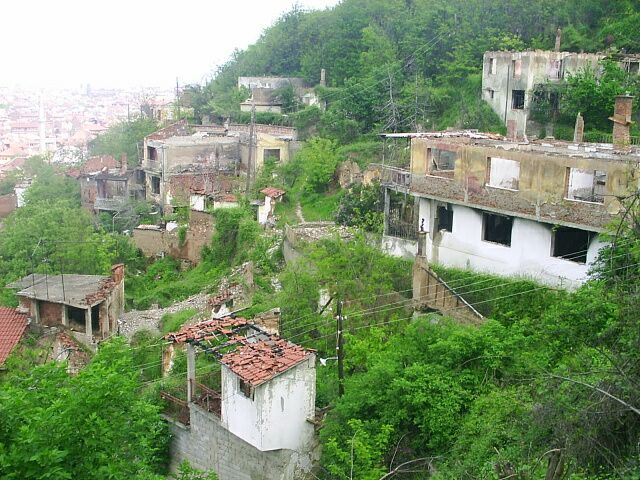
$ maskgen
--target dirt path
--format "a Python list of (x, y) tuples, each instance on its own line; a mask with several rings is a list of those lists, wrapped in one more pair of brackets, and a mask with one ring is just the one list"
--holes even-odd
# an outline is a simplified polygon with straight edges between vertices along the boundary
[(130, 339), (137, 331), (144, 330), (149, 330), (156, 335), (160, 334), (160, 320), (163, 315), (189, 309), (194, 309), (203, 312), (207, 305), (208, 294), (204, 293), (200, 293), (165, 308), (158, 308), (146, 310), (133, 310), (125, 313), (122, 318), (122, 323), (120, 325), (120, 333)]

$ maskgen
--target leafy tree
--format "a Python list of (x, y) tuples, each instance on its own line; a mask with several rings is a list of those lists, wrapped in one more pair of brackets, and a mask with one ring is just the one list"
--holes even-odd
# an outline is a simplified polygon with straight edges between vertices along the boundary
[(296, 160), (303, 170), (305, 175), (304, 190), (309, 193), (318, 193), (327, 190), (333, 182), (334, 174), (340, 160), (336, 150), (336, 144), (329, 140), (321, 138), (313, 138), (296, 154)]
[(160, 472), (167, 449), (168, 434), (166, 424), (159, 414), (159, 407), (142, 399), (139, 394), (140, 383), (129, 349), (120, 338), (103, 344), (88, 366), (76, 376), (68, 376), (65, 365), (56, 363), (35, 367), (28, 376), (10, 377), (0, 391), (0, 468), (5, 478), (61, 479), (84, 478), (100, 479), (119, 478), (148, 478)]
[(119, 160), (123, 154), (126, 154), (128, 163), (131, 167), (137, 165), (139, 161), (138, 154), (138, 144), (143, 141), (144, 137), (156, 131), (158, 126), (155, 120), (145, 117), (141, 117), (131, 121), (123, 121), (112, 126), (105, 132), (92, 141), (89, 147), (92, 155), (110, 155)]
[(340, 202), (336, 215), (336, 222), (343, 225), (359, 227), (367, 231), (378, 233), (382, 233), (384, 225), (384, 201), (383, 192), (378, 183), (373, 183), (367, 186), (361, 185), (356, 185), (346, 194), (342, 196)]

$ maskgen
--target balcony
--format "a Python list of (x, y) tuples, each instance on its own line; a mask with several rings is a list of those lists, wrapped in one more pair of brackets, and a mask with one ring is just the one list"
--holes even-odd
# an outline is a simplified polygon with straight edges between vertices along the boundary
[(221, 419), (221, 394), (200, 383), (193, 381), (192, 383), (193, 387), (192, 392), (192, 401), (208, 412), (212, 413)]
[(381, 185), (403, 192), (408, 192), (411, 185), (411, 172), (407, 169), (398, 167), (379, 164), (375, 165), (380, 168), (381, 174)]
[(163, 411), (164, 415), (173, 419), (186, 426), (190, 425), (190, 416), (189, 407), (187, 401), (178, 398), (165, 391), (161, 391), (160, 396), (164, 403), (164, 407)]

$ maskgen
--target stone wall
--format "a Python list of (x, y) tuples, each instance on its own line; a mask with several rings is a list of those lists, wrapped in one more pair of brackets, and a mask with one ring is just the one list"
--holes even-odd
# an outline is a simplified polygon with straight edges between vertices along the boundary
[(218, 474), (219, 480), (292, 480), (303, 479), (319, 456), (319, 448), (317, 444), (311, 445), (305, 452), (297, 452), (289, 450), (261, 451), (229, 432), (222, 424), (219, 418), (194, 404), (190, 404), (190, 425), (186, 427), (179, 423), (170, 420), (170, 429), (172, 437), (171, 448), (171, 467), (174, 471), (183, 460), (188, 460), (193, 467), (204, 470), (213, 470)]

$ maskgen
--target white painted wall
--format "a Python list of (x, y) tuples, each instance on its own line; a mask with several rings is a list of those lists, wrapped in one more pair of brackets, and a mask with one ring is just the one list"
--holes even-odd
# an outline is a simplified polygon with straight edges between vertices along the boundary
[(417, 253), (417, 241), (413, 240), (404, 239), (396, 237), (384, 235), (382, 238), (381, 249), (390, 255), (408, 259), (413, 259)]
[(191, 196), (190, 194), (190, 208), (193, 210), (203, 212), (205, 211), (205, 201), (206, 197), (203, 195), (192, 194)]
[(239, 389), (239, 379), (228, 367), (222, 366), (222, 421), (228, 430), (262, 451), (282, 449), (300, 450), (308, 445), (314, 434), (314, 426), (306, 420), (315, 416), (315, 355), (311, 354), (306, 360), (255, 389), (254, 399), (247, 398)]
[(491, 157), (490, 162), (489, 186), (493, 187), (514, 190), (518, 190), (520, 171), (520, 162), (498, 157)]
[[(598, 251), (605, 244), (597, 239), (592, 240), (587, 255), (587, 264), (581, 264), (551, 256), (552, 233), (551, 225), (519, 218), (514, 218), (511, 243), (510, 247), (482, 240), (482, 211), (458, 205), (453, 205), (453, 232), (442, 231), (437, 236), (428, 235), (426, 252), (428, 260), (447, 266), (459, 268), (466, 268), (503, 275), (514, 275), (532, 278), (545, 284), (575, 288), (585, 281), (590, 264), (594, 261)], [(420, 218), (427, 218), (426, 222), (434, 222), (428, 211), (435, 206), (435, 201), (420, 199)], [(429, 225), (428, 231), (432, 230), (433, 226)]]
[(258, 206), (258, 221), (261, 225), (265, 225), (268, 221), (269, 216), (270, 212), (271, 214), (272, 204), (275, 200), (270, 197), (265, 195), (264, 205)]

